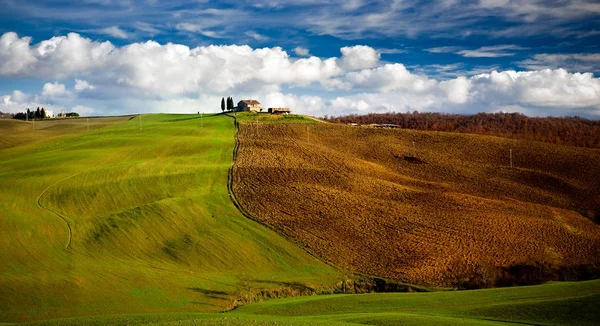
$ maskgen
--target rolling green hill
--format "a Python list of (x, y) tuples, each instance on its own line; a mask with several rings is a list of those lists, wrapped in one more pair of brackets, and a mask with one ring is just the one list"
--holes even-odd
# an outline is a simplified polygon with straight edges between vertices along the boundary
[(331, 295), (303, 297), (275, 300), (244, 306), (233, 311), (219, 314), (212, 313), (202, 314), (159, 314), (102, 316), (44, 321), (46, 325), (88, 324), (93, 325), (129, 325), (154, 323), (164, 325), (341, 325), (357, 324), (380, 325), (491, 325), (522, 324), (547, 325), (596, 325), (600, 314), (600, 280), (575, 283), (571, 282), (512, 288), (422, 293), (400, 293), (349, 295)]
[(218, 311), (232, 307), (234, 299), (249, 288), (293, 288), (330, 286), (340, 279), (337, 271), (312, 257), (284, 238), (241, 215), (230, 201), (227, 190), (227, 174), (232, 162), (235, 129), (232, 119), (223, 115), (203, 117), (202, 126), (198, 115), (143, 115), (143, 131), (139, 127), (139, 118), (108, 118), (102, 126), (87, 132), (86, 119), (36, 122), (35, 132), (26, 121), (1, 121), (3, 130), (8, 130), (7, 124), (11, 125), (11, 139), (31, 139), (30, 144), (17, 146), (12, 141), (0, 151), (0, 231), (0, 322), (34, 320), (70, 316), (128, 313)]

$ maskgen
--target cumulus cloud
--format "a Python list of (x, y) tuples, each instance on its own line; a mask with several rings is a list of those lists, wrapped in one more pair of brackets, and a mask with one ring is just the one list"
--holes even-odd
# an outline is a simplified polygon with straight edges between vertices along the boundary
[(63, 78), (70, 75), (91, 71), (103, 66), (111, 53), (116, 48), (109, 42), (94, 42), (75, 33), (70, 33), (66, 36), (54, 37), (31, 46), (31, 37), (19, 37), (15, 32), (4, 33), (0, 38), (0, 76), (17, 76)]
[(43, 87), (42, 92), (42, 96), (51, 97), (60, 97), (69, 95), (69, 93), (66, 88), (64, 84), (61, 84), (57, 82), (53, 82), (55, 83), (46, 83)]
[(352, 70), (367, 68), (370, 68), (376, 66), (380, 58), (380, 54), (374, 49), (368, 46), (360, 45), (356, 45), (358, 46), (346, 47), (341, 48), (342, 58), (342, 65), (345, 69)]
[(596, 111), (595, 114), (600, 114), (600, 78), (594, 78), (592, 73), (570, 73), (563, 69), (550, 70), (550, 69), (538, 71), (519, 72), (513, 71), (495, 72), (475, 76), (471, 78), (478, 100), (487, 102), (496, 101), (506, 104), (518, 104), (539, 107), (562, 108), (584, 108), (588, 107)]
[[(563, 69), (544, 69), (529, 71), (508, 71), (477, 73), (473, 77), (455, 76), (440, 80), (422, 73), (416, 73), (400, 63), (380, 62), (380, 52), (370, 47), (359, 45), (340, 49), (342, 56), (329, 58), (307, 57), (292, 57), (280, 47), (254, 49), (244, 45), (214, 45), (191, 48), (185, 45), (169, 43), (163, 44), (151, 41), (116, 47), (109, 42), (96, 42), (73, 33), (32, 44), (30, 38), (17, 36), (14, 32), (0, 36), (0, 76), (21, 77), (41, 77), (55, 80), (45, 84), (38, 95), (29, 95), (15, 92), (3, 96), (0, 110), (12, 112), (23, 109), (32, 103), (49, 103), (71, 108), (79, 105), (93, 109), (92, 114), (107, 113), (101, 108), (120, 107), (123, 113), (135, 112), (140, 106), (156, 112), (195, 112), (202, 108), (207, 112), (219, 110), (218, 104), (223, 95), (232, 95), (236, 98), (257, 98), (266, 106), (288, 106), (297, 112), (318, 115), (412, 110), (458, 112), (496, 111), (510, 108), (537, 115), (569, 115), (600, 116), (600, 80), (589, 73), (571, 73)], [(66, 87), (71, 81), (75, 83), (72, 91)]]
[(352, 89), (356, 88), (365, 89), (373, 89), (384, 92), (388, 92), (400, 90), (404, 90), (412, 92), (424, 92), (429, 90), (436, 85), (436, 81), (424, 76), (420, 76), (412, 73), (407, 70), (403, 64), (387, 64), (383, 66), (373, 69), (365, 69), (358, 72), (352, 72), (346, 75), (345, 79), (352, 85)]
[(95, 109), (91, 107), (81, 105), (77, 105), (73, 107), (72, 106), (71, 112), (77, 112), (79, 115), (84, 116), (91, 116), (99, 113), (98, 110)]
[(28, 68), (37, 61), (35, 52), (31, 50), (29, 45), (31, 41), (30, 37), (19, 38), (17, 34), (13, 32), (4, 33), (0, 38), (0, 75), (17, 75)]
[(75, 81), (75, 85), (74, 87), (77, 92), (83, 92), (81, 91), (91, 90), (95, 89), (95, 86), (90, 84), (85, 80), (76, 79)]
[(454, 79), (443, 81), (439, 84), (440, 88), (447, 94), (447, 99), (452, 103), (463, 104), (468, 102), (472, 85), (471, 81), (465, 77), (461, 76)]
[(297, 46), (299, 47), (294, 48), (294, 53), (299, 56), (309, 56), (310, 54), (308, 49), (303, 47)]
[(42, 107), (48, 110), (52, 110), (55, 112), (59, 112), (64, 107), (60, 105), (52, 104), (47, 101), (40, 95), (28, 94), (23, 92), (19, 90), (14, 90), (11, 94), (2, 96), (2, 100), (0, 103), (0, 111), (5, 112), (17, 113), (18, 112), (25, 112), (27, 108), (34, 109), (38, 107), (42, 108)]

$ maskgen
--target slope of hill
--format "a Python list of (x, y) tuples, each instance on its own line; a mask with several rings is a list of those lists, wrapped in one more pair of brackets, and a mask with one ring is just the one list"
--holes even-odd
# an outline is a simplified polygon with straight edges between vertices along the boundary
[(219, 311), (231, 307), (234, 299), (249, 288), (300, 290), (304, 287), (330, 286), (341, 279), (337, 271), (309, 255), (275, 232), (244, 217), (231, 203), (227, 190), (227, 174), (232, 162), (235, 129), (232, 119), (224, 115), (203, 117), (202, 129), (198, 115), (150, 115), (143, 117), (143, 131), (139, 127), (139, 119), (113, 118), (104, 121), (104, 127), (87, 131), (86, 120), (48, 121), (48, 136), (39, 130), (33, 135), (28, 134), (30, 125), (20, 121), (10, 121), (12, 138), (35, 139), (33, 144), (18, 146), (12, 143), (0, 150), (0, 294), (0, 322), (36, 320), (68, 316), (85, 316), (102, 314)]
[[(240, 150), (234, 168), (234, 190), (243, 207), (255, 216), (303, 244), (311, 251), (333, 263), (349, 270), (388, 277), (411, 283), (460, 287), (524, 284), (559, 278), (589, 277), (600, 260), (600, 226), (594, 223), (600, 211), (600, 150), (580, 148), (476, 135), (400, 130), (383, 130), (327, 124), (247, 124), (240, 124)], [(514, 168), (510, 167), (511, 149)]]
[(85, 118), (52, 119), (37, 121), (25, 121), (10, 119), (0, 119), (0, 149), (30, 144), (47, 141), (50, 139), (66, 135), (70, 136), (90, 130), (94, 130), (105, 127), (114, 123), (125, 121), (132, 116), (121, 116), (119, 117)]
[(496, 289), (423, 293), (399, 293), (356, 295), (325, 295), (276, 300), (245, 306), (223, 314), (197, 313), (125, 315), (100, 316), (42, 321), (42, 325), (138, 325), (143, 324), (178, 325), (352, 325), (360, 324), (375, 325), (488, 325), (524, 324), (545, 325), (597, 325), (600, 308), (600, 280), (573, 283), (569, 282), (553, 283), (536, 286)]

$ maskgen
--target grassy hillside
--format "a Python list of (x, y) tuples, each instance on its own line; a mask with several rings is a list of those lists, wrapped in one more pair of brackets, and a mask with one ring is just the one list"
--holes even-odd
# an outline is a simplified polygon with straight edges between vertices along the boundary
[(197, 314), (189, 313), (104, 316), (44, 321), (44, 325), (67, 325), (71, 324), (112, 325), (158, 323), (162, 325), (347, 325), (365, 324), (374, 325), (490, 325), (523, 324), (548, 325), (596, 325), (600, 314), (600, 280), (575, 283), (553, 283), (537, 286), (452, 292), (377, 294), (355, 295), (332, 295), (305, 297), (267, 301), (262, 303), (244, 306), (233, 311), (219, 314)]
[[(600, 226), (591, 221), (600, 213), (600, 150), (579, 148), (485, 136), (403, 130), (387, 130), (324, 124), (242, 124), (239, 129), (240, 148), (234, 171), (234, 190), (243, 207), (255, 216), (305, 245), (312, 251), (337, 265), (350, 270), (389, 277), (411, 283), (444, 286), (490, 286), (501, 280), (500, 285), (536, 282), (535, 278), (556, 277), (552, 272), (560, 270), (566, 279), (580, 273), (580, 265), (600, 264)], [(514, 168), (510, 168), (509, 153), (512, 148)]]
[(231, 118), (221, 115), (203, 117), (202, 127), (198, 115), (143, 115), (143, 131), (139, 127), (139, 118), (121, 118), (95, 119), (88, 133), (86, 119), (36, 122), (36, 132), (29, 123), (18, 121), (0, 121), (3, 139), (12, 139), (3, 143), (0, 155), (0, 231), (0, 322), (35, 320), (68, 316), (84, 316), (101, 314), (218, 311), (231, 307), (234, 299), (255, 288), (299, 290), (307, 286), (314, 288), (331, 285), (340, 279), (338, 272), (310, 256), (276, 233), (242, 216), (231, 203), (227, 191), (227, 173), (232, 161), (234, 142), (234, 125)]
[(231, 116), (236, 118), (238, 122), (243, 123), (306, 123), (314, 123), (316, 119), (312, 117), (308, 116), (292, 114), (285, 114), (287, 115), (279, 114), (262, 113), (252, 112), (236, 112), (234, 113), (227, 113)]
[(6, 119), (0, 119), (0, 149), (47, 141), (54, 138), (67, 135), (71, 136), (80, 133), (105, 127), (112, 124), (132, 119), (132, 116), (125, 116), (121, 117), (83, 118), (53, 119), (38, 121), (31, 121), (25, 122), (20, 120)]

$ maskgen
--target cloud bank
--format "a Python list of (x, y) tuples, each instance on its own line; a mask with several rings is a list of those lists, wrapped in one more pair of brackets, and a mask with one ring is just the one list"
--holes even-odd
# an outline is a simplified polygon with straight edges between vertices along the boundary
[[(376, 49), (361, 45), (342, 47), (338, 57), (322, 58), (309, 55), (307, 50), (296, 48), (294, 57), (280, 47), (254, 48), (244, 45), (211, 45), (192, 48), (185, 45), (172, 43), (162, 44), (152, 41), (132, 43), (118, 47), (109, 42), (93, 41), (74, 32), (32, 44), (32, 39), (9, 32), (0, 36), (0, 78), (40, 78), (46, 82), (39, 94), (27, 95), (17, 90), (2, 97), (0, 111), (16, 112), (45, 103), (44, 107), (86, 108), (87, 112), (98, 114), (142, 112), (174, 112), (219, 111), (220, 97), (232, 95), (235, 99), (256, 98), (265, 106), (289, 106), (296, 112), (321, 115), (414, 110), (471, 113), (475, 112), (518, 111), (532, 115), (581, 115), (592, 117), (600, 117), (600, 80), (589, 73), (572, 73), (560, 68), (523, 71), (496, 71), (442, 80), (409, 71), (401, 62), (381, 62), (381, 54)], [(479, 55), (519, 49), (509, 46), (479, 49)]]

